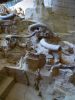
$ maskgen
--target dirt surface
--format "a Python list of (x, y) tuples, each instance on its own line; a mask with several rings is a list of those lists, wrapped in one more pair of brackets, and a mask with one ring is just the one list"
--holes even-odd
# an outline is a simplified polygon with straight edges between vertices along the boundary
[(67, 34), (65, 34), (60, 38), (63, 40), (68, 41), (74, 44), (75, 44), (75, 32)]

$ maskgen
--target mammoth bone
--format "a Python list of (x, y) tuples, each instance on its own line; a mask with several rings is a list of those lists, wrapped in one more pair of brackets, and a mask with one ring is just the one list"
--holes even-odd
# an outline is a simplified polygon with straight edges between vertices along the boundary
[(2, 3), (0, 6), (0, 20), (9, 20), (15, 17), (17, 15), (13, 12), (11, 12), (11, 10), (4, 5)]

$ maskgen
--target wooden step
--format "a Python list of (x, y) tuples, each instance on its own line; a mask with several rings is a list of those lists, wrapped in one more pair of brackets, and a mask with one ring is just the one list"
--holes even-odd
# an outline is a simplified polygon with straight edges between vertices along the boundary
[(14, 84), (15, 82), (14, 83), (14, 78), (5, 76), (5, 79), (1, 81), (3, 82), (0, 83), (0, 98), (3, 99), (5, 98)]

